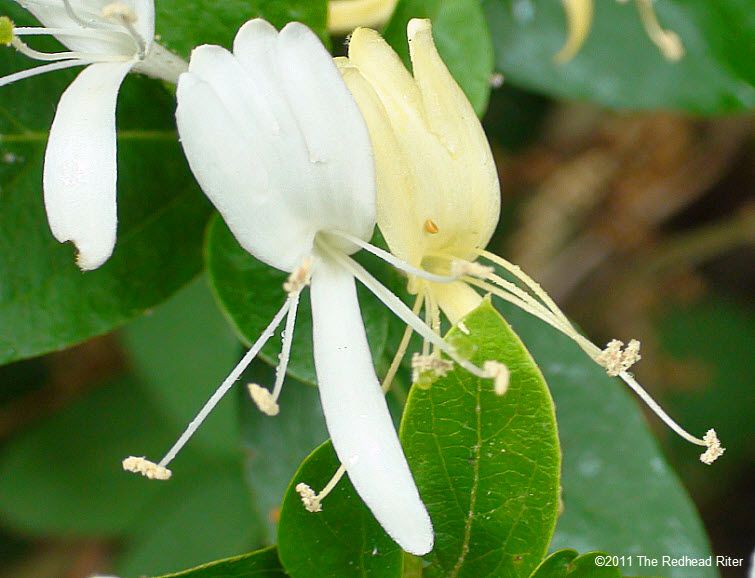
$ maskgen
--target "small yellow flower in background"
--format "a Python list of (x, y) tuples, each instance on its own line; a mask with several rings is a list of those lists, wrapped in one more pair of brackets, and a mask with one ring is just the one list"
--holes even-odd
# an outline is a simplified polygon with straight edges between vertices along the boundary
[(328, 4), (328, 28), (331, 33), (338, 34), (347, 34), (359, 26), (379, 27), (387, 22), (394, 10), (398, 0), (331, 0)]
[[(629, 370), (640, 358), (640, 343), (633, 339), (623, 350), (623, 343), (615, 339), (603, 350), (580, 334), (547, 293), (517, 266), (485, 250), (496, 227), (500, 211), (500, 187), (492, 153), (482, 127), (471, 106), (440, 57), (434, 44), (430, 20), (411, 20), (407, 28), (413, 77), (393, 50), (374, 30), (359, 28), (352, 33), (348, 58), (335, 59), (365, 118), (372, 141), (377, 171), (377, 222), (394, 256), (432, 275), (449, 277), (450, 282), (409, 274), (408, 291), (417, 295), (413, 311), (418, 314), (424, 306), (427, 323), (440, 333), (442, 313), (466, 333), (461, 319), (481, 304), (480, 289), (517, 306), (570, 337), (610, 375), (620, 377), (672, 430), (691, 443), (708, 448), (700, 460), (707, 464), (724, 453), (713, 429), (702, 439), (692, 436), (674, 421), (637, 382)], [(428, 368), (438, 371), (425, 341), (422, 356), (414, 357), (415, 383)], [(504, 394), (508, 385), (509, 374), (507, 368), (485, 366), (486, 376), (495, 378), (496, 393)], [(383, 385), (387, 388), (408, 348), (412, 328), (408, 328)], [(475, 261), (480, 258), (503, 269), (516, 279), (516, 284), (496, 274), (494, 267)], [(441, 352), (434, 350), (432, 357), (438, 358)]]
[[(562, 0), (567, 17), (568, 37), (564, 46), (555, 56), (555, 60), (562, 63), (570, 60), (578, 53), (585, 41), (591, 29), (594, 11), (594, 0)], [(653, 6), (654, 0), (635, 0), (637, 8), (647, 35), (658, 48), (666, 59), (670, 61), (679, 61), (684, 55), (684, 47), (682, 41), (675, 32), (663, 29), (659, 22)], [(616, 0), (621, 3), (626, 3), (630, 0)]]

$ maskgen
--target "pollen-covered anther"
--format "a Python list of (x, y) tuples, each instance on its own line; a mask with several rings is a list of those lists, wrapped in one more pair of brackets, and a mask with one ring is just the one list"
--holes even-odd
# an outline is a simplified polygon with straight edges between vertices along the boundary
[(128, 6), (122, 2), (114, 2), (102, 7), (101, 16), (106, 19), (116, 19), (131, 24), (135, 23), (137, 20), (137, 14)]
[(290, 295), (291, 294), (298, 293), (310, 284), (313, 262), (312, 258), (306, 258), (289, 276), (287, 280), (283, 285), (283, 289)]
[(508, 390), (510, 379), (510, 370), (505, 364), (495, 361), (486, 361), (483, 366), (483, 370), (488, 378), (492, 379), (496, 395), (501, 396), (505, 395)]
[(613, 376), (618, 376), (630, 368), (641, 359), (640, 350), (640, 342), (636, 340), (631, 340), (624, 350), (624, 342), (614, 339), (608, 343), (606, 348), (596, 357), (596, 361), (607, 370), (608, 375)]
[(141, 474), (149, 479), (166, 481), (171, 478), (172, 474), (171, 470), (148, 460), (144, 457), (138, 457), (130, 456), (122, 461), (122, 466), (125, 471)]
[(435, 234), (439, 233), (440, 230), (437, 224), (431, 219), (427, 219), (424, 224), (424, 231), (430, 234)]
[(322, 507), (320, 499), (318, 496), (310, 486), (304, 483), (299, 483), (295, 488), (295, 490), (300, 496), (302, 502), (307, 511), (314, 513), (322, 512)]
[(0, 16), (0, 45), (11, 46), (14, 36), (14, 26), (13, 22), (9, 18), (5, 16)]
[(494, 271), (493, 267), (483, 265), (477, 262), (473, 262), (462, 260), (454, 260), (451, 265), (451, 274), (456, 277), (468, 276), (486, 280)]
[(422, 355), (415, 353), (412, 359), (411, 365), (413, 370), (413, 382), (417, 384), (423, 374), (430, 373), (436, 377), (445, 377), (453, 368), (453, 362), (435, 356)]
[(249, 383), (247, 387), (250, 395), (256, 405), (261, 412), (269, 416), (275, 416), (279, 414), (280, 410), (279, 405), (270, 391), (260, 385), (253, 383)]
[(707, 465), (711, 465), (715, 461), (725, 452), (725, 448), (722, 447), (714, 429), (709, 429), (703, 438), (707, 449), (700, 457), (700, 461)]

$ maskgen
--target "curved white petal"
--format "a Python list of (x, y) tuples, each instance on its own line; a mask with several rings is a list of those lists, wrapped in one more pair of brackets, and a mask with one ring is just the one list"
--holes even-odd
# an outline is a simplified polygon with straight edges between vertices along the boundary
[(345, 84), (331, 57), (315, 34), (301, 23), (290, 23), (280, 32), (278, 46), (278, 68), (283, 92), (295, 113), (309, 153), (310, 161), (315, 166), (322, 185), (316, 200), (321, 229), (341, 229), (367, 240), (371, 238), (376, 217), (376, 190), (374, 161), (370, 139), (365, 122), (355, 101)]
[(133, 0), (134, 4), (133, 8), (137, 17), (135, 24), (136, 30), (142, 37), (146, 44), (147, 52), (154, 40), (155, 30), (155, 5), (154, 0)]
[(431, 521), (420, 498), (391, 420), (385, 400), (375, 373), (362, 321), (353, 276), (334, 263), (324, 259), (316, 263), (311, 283), (314, 353), (321, 400), (329, 432), (339, 458), (346, 467), (349, 477), (357, 492), (389, 535), (406, 551), (416, 555), (424, 555), (432, 549), (434, 538)]
[(193, 172), (203, 190), (219, 211), (242, 246), (257, 258), (277, 268), (288, 271), (295, 269), (311, 252), (315, 231), (308, 223), (300, 221), (289, 211), (284, 194), (272, 187), (268, 168), (261, 160), (263, 155), (258, 148), (265, 145), (246, 136), (212, 85), (190, 72), (180, 76), (177, 93), (178, 105), (176, 115), (183, 148)]
[(82, 71), (61, 97), (49, 136), (44, 165), (44, 196), (48, 219), (54, 236), (61, 242), (72, 241), (79, 251), (78, 264), (84, 270), (96, 269), (111, 256), (115, 244), (117, 223), (116, 196), (117, 167), (115, 115), (117, 95), (121, 84), (134, 63), (100, 63), (91, 65)]

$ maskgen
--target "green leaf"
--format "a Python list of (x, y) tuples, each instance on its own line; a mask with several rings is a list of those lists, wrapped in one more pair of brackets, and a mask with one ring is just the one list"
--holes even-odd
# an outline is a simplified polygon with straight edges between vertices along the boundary
[(564, 64), (554, 63), (554, 56), (564, 44), (567, 32), (562, 3), (549, 0), (482, 0), (494, 40), (497, 66), (511, 83), (561, 98), (588, 100), (608, 107), (636, 109), (671, 108), (701, 114), (719, 114), (746, 110), (755, 106), (755, 19), (751, 0), (736, 0), (712, 4), (707, 0), (665, 0), (653, 3), (663, 27), (679, 34), (687, 53), (679, 62), (667, 62), (647, 37), (634, 4), (609, 1), (596, 1), (592, 30), (585, 44), (573, 60)]
[(485, 112), (490, 94), (490, 79), (494, 65), (494, 53), (492, 41), (479, 0), (400, 0), (391, 19), (384, 32), (384, 37), (402, 57), (407, 65), (410, 66), (406, 28), (411, 18), (431, 18), (433, 25), (433, 35), (439, 52), (451, 72), (466, 94), (479, 116)]
[(602, 552), (593, 552), (579, 556), (575, 550), (561, 550), (549, 556), (536, 570), (530, 578), (621, 578), (621, 573), (618, 567), (605, 563), (605, 560), (614, 558)]
[[(286, 300), (282, 287), (289, 274), (272, 268), (256, 260), (239, 245), (223, 221), (218, 217), (213, 220), (208, 232), (207, 251), (207, 266), (212, 287), (220, 305), (230, 319), (242, 340), (248, 344), (254, 343)], [(297, 317), (291, 358), (288, 373), (296, 379), (311, 384), (316, 383), (316, 378), (312, 350), (312, 334), (311, 311), (308, 292), (304, 292)], [(360, 286), (359, 291), (363, 317), (374, 359), (379, 359), (384, 350), (387, 336), (387, 313), (385, 308)], [(260, 357), (271, 365), (277, 365), (280, 341), (273, 339), (263, 348)]]
[(306, 24), (322, 37), (326, 37), (326, 24), (327, 4), (326, 0), (225, 0), (221, 2), (214, 0), (156, 0), (156, 27), (161, 43), (187, 58), (193, 48), (202, 44), (215, 44), (230, 48), (237, 30), (247, 21), (259, 17), (263, 17), (279, 28), (291, 21), (298, 21)]
[[(63, 70), (3, 87), (0, 108), (0, 324), (4, 328), (0, 341), (0, 364), (64, 348), (116, 328), (169, 296), (200, 272), (202, 237), (210, 206), (195, 185), (178, 144), (173, 121), (174, 102), (159, 83), (134, 76), (127, 79), (120, 94), (118, 118), (119, 133), (118, 240), (113, 257), (99, 270), (83, 273), (76, 266), (73, 246), (59, 244), (50, 233), (43, 204), (42, 170), (45, 147), (57, 99), (74, 75)], [(28, 59), (13, 54), (9, 48), (0, 50), (0, 76), (29, 66)], [(11, 14), (23, 23), (29, 20), (19, 8), (9, 6)]]
[[(547, 380), (556, 404), (563, 460), (562, 478), (564, 511), (559, 519), (551, 549), (573, 547), (583, 551), (604, 551), (631, 554), (703, 557), (710, 555), (710, 548), (701, 523), (693, 505), (675, 474), (667, 464), (637, 404), (621, 381), (608, 376), (568, 338), (531, 316), (508, 305), (496, 303), (532, 353)], [(636, 574), (674, 578), (711, 578), (717, 576), (716, 569), (659, 567), (647, 569), (632, 569)], [(689, 460), (704, 468), (697, 460), (697, 448), (689, 447)]]
[[(245, 452), (245, 467), (247, 480), (255, 495), (257, 507), (266, 521), (268, 529), (267, 538), (268, 543), (274, 542), (281, 505), (290, 481), (305, 458), (328, 437), (317, 390), (293, 379), (289, 376), (286, 380), (279, 402), (281, 410), (278, 416), (272, 417), (262, 414), (252, 402), (248, 401), (242, 405), (242, 434)], [(247, 377), (256, 383), (272, 384), (275, 377), (274, 369), (260, 362), (253, 364), (247, 372)]]
[(280, 565), (275, 547), (270, 548), (223, 560), (220, 560), (181, 572), (162, 576), (157, 578), (285, 578), (286, 575)]
[(285, 497), (279, 525), (278, 540), (279, 555), (285, 569), (293, 578), (352, 578), (399, 578), (402, 574), (402, 551), (385, 533), (356, 493), (346, 475), (323, 501), (323, 512), (311, 513), (305, 509), (294, 487), (301, 482), (308, 484), (316, 491), (323, 488), (338, 469), (340, 464), (330, 442), (326, 442), (311, 454), (303, 463), (292, 480)]
[[(177, 435), (186, 426), (239, 360), (240, 344), (218, 309), (208, 287), (206, 278), (202, 277), (183, 289), (155, 311), (136, 320), (123, 330), (121, 338), (130, 355), (134, 372), (144, 383), (144, 390), (164, 413)], [(207, 449), (213, 454), (230, 453), (237, 457), (239, 449), (239, 436), (235, 404), (226, 399), (217, 406), (191, 440), (192, 446)]]
[(447, 576), (477, 578), (506, 576), (526, 578), (543, 558), (555, 525), (558, 507), (560, 456), (553, 403), (542, 375), (519, 339), (487, 301), (464, 319), (469, 335), (455, 327), (445, 338), (461, 351), (473, 352), (472, 361), (479, 364), (491, 359), (506, 363), (511, 373), (509, 390), (502, 398), (495, 394), (490, 380), (477, 378), (460, 368), (437, 380), (426, 390), (413, 387), (406, 406), (401, 431), (402, 442), (421, 494), (428, 509), (436, 531), (435, 549), (425, 558), (429, 563), (423, 574), (429, 578)]

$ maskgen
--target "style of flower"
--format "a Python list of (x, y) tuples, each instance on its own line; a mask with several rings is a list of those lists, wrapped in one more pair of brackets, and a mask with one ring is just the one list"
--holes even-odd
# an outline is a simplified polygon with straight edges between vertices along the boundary
[[(393, 254), (416, 268), (438, 275), (461, 279), (446, 284), (409, 274), (408, 290), (417, 295), (415, 306), (417, 313), (424, 306), (427, 318), (439, 329), (441, 311), (454, 324), (481, 304), (480, 290), (512, 303), (570, 337), (610, 375), (622, 378), (672, 430), (688, 441), (707, 448), (700, 460), (709, 464), (723, 452), (713, 429), (702, 439), (692, 436), (671, 419), (628, 371), (640, 358), (640, 343), (633, 340), (626, 346), (615, 339), (603, 350), (580, 334), (547, 293), (517, 266), (485, 250), (498, 221), (500, 209), (500, 187), (490, 147), (470, 103), (449, 72), (436, 50), (429, 20), (410, 20), (407, 33), (414, 77), (405, 68), (400, 59), (376, 31), (363, 28), (355, 30), (349, 44), (349, 57), (336, 59), (346, 83), (358, 103), (369, 128), (375, 154), (378, 179), (377, 222)], [(408, 327), (391, 369), (395, 371), (406, 351), (413, 328)], [(496, 391), (504, 393), (507, 371), (499, 370)], [(507, 272), (517, 283), (498, 275), (494, 265)], [(474, 262), (480, 257), (488, 263)]]
[(396, 6), (398, 0), (329, 0), (328, 5), (328, 28), (331, 33), (338, 34), (345, 34), (349, 33), (358, 26), (378, 27), (388, 21)]
[[(590, 33), (594, 11), (594, 0), (562, 0), (567, 18), (568, 34), (567, 40), (563, 47), (555, 56), (556, 62), (566, 62), (572, 59), (579, 51)], [(658, 48), (665, 58), (670, 61), (678, 61), (683, 57), (685, 52), (683, 43), (675, 32), (662, 28), (653, 7), (654, 0), (634, 0), (647, 35)], [(630, 0), (615, 0), (620, 3), (628, 3)]]
[(389, 535), (408, 552), (420, 555), (431, 551), (434, 539), (431, 521), (419, 495), (395, 431), (372, 362), (355, 289), (355, 278), (364, 284), (398, 316), (463, 367), (481, 377), (494, 377), (499, 365), (489, 361), (486, 369), (478, 368), (459, 355), (405, 305), (349, 256), (366, 245), (393, 265), (421, 278), (441, 282), (452, 278), (422, 271), (369, 244), (376, 222), (376, 186), (373, 154), (367, 128), (358, 108), (327, 51), (309, 29), (295, 22), (279, 32), (259, 18), (244, 25), (235, 39), (233, 53), (217, 46), (203, 46), (193, 52), (188, 72), (179, 79), (177, 120), (183, 146), (195, 176), (242, 246), (260, 261), (291, 274), (283, 289), (289, 296), (274, 319), (163, 459), (156, 464), (143, 458), (127, 458), (123, 467), (154, 479), (168, 479), (172, 473), (166, 467), (285, 319), (282, 349), (272, 392), (255, 383), (249, 386), (250, 395), (263, 413), (278, 415), (278, 402), (290, 355), (300, 293), (311, 286), (314, 357), (322, 406), (335, 451), (343, 466), (319, 495), (303, 482), (296, 486), (307, 509), (320, 512), (322, 501), (346, 471), (357, 492)]
[[(175, 83), (186, 64), (153, 41), (155, 12), (153, 0), (104, 2), (100, 0), (16, 0), (42, 23), (42, 27), (15, 27), (6, 16), (0, 19), (0, 42), (14, 47), (21, 53), (45, 64), (0, 78), (0, 86), (52, 71), (82, 66), (86, 67), (63, 93), (51, 128), (45, 157), (43, 182), (46, 211), (53, 234), (59, 242), (72, 241), (78, 250), (77, 262), (82, 270), (92, 270), (102, 265), (111, 255), (115, 246), (117, 225), (116, 186), (117, 176), (115, 111), (118, 92), (125, 77), (131, 70)], [(21, 38), (46, 35), (56, 37), (69, 51), (50, 53), (35, 50)]]

